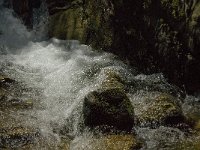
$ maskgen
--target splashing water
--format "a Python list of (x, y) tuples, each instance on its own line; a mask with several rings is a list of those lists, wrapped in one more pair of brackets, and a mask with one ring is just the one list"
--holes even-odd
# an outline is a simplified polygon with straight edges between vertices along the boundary
[[(60, 130), (75, 138), (71, 145), (70, 149), (77, 149), (77, 147), (85, 146), (86, 150), (88, 145), (82, 139), (81, 141), (82, 135), (80, 136), (82, 128), (82, 107), (84, 96), (91, 91), (98, 89), (105, 76), (103, 70), (110, 69), (117, 71), (123, 79), (128, 83), (135, 79), (143, 81), (144, 80), (150, 84), (154, 82), (161, 82), (166, 83), (165, 79), (159, 74), (157, 74), (150, 76), (141, 75), (135, 76), (134, 71), (129, 68), (115, 57), (115, 56), (109, 53), (93, 51), (91, 47), (81, 44), (77, 41), (67, 41), (54, 39), (38, 42), (37, 41), (45, 39), (43, 35), (38, 35), (33, 32), (29, 32), (17, 18), (13, 17), (13, 11), (2, 7), (2, 1), (0, 1), (0, 69), (0, 73), (3, 73), (14, 79), (19, 83), (23, 83), (20, 88), (30, 89), (32, 90), (22, 90), (18, 98), (24, 100), (31, 99), (33, 102), (33, 109), (20, 111), (9, 112), (12, 116), (21, 120), (21, 124), (31, 126), (40, 130), (42, 136), (49, 140), (49, 142), (55, 144), (59, 142), (61, 138), (60, 134)], [(176, 143), (178, 139), (184, 139), (185, 137), (184, 133), (177, 128), (159, 127), (158, 129), (140, 128), (135, 129), (138, 136), (146, 141), (146, 147), (143, 149), (155, 149), (159, 147), (162, 142), (166, 144), (172, 143)], [(129, 96), (132, 100), (137, 99), (138, 103), (141, 97), (130, 90), (129, 92)], [(189, 97), (183, 106), (185, 112), (187, 113), (189, 106)], [(84, 137), (90, 139), (92, 136), (88, 130)], [(42, 149), (39, 145), (38, 149)], [(167, 88), (162, 86), (163, 89)]]

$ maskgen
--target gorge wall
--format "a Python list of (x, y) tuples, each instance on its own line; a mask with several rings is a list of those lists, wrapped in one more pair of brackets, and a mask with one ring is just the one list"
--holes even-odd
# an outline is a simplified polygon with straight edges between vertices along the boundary
[[(147, 74), (158, 72), (163, 72), (170, 82), (175, 84), (184, 89), (189, 93), (200, 92), (200, 6), (200, 0), (140, 0), (142, 1), (134, 0), (77, 0), (46, 0), (47, 5), (49, 12), (49, 37), (56, 37), (60, 39), (76, 39), (97, 49), (100, 49), (111, 52), (117, 55), (128, 64)], [(17, 15), (24, 21), (27, 26), (31, 27), (32, 23), (31, 19), (32, 15), (32, 9), (40, 6), (40, 0), (35, 1), (31, 0), (9, 0), (7, 4), (9, 7), (13, 7)]]

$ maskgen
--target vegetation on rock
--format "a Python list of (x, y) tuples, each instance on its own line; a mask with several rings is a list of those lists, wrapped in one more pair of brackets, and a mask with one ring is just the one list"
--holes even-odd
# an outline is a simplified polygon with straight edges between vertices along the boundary
[(124, 90), (119, 82), (118, 77), (115, 73), (111, 72), (110, 71), (108, 78), (107, 78), (103, 81), (102, 86), (101, 88), (95, 91), (91, 92), (85, 97), (84, 101), (83, 112), (84, 118), (84, 122), (86, 126), (94, 127), (101, 126), (111, 126), (121, 130), (129, 131), (132, 129), (134, 121), (134, 115), (133, 111), (134, 111), (133, 107)]

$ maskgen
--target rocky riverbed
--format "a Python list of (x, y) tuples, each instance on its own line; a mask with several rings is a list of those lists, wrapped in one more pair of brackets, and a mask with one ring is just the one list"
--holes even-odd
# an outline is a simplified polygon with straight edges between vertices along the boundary
[[(161, 149), (170, 150), (199, 150), (200, 144), (200, 99), (197, 95), (188, 95), (186, 91), (168, 82), (163, 73), (156, 73), (148, 75), (142, 74), (137, 67), (127, 65), (129, 61), (121, 61), (119, 57), (113, 54), (94, 49), (90, 46), (85, 45), (76, 40), (61, 40), (54, 38), (49, 39), (44, 37), (43, 26), (44, 21), (40, 15), (38, 16), (39, 26), (32, 27), (39, 30), (31, 30), (31, 25), (28, 30), (17, 17), (13, 16), (14, 12), (22, 12), (16, 8), (14, 10), (5, 8), (5, 3), (0, 0), (0, 111), (0, 149), (8, 150), (11, 149), (65, 150), (130, 150), (134, 149), (149, 150)], [(32, 1), (27, 1), (21, 5), (40, 9), (38, 10), (32, 10), (28, 13), (36, 12), (40, 13), (48, 9), (50, 13), (52, 36), (57, 32), (60, 37), (69, 36), (63, 32), (59, 18), (72, 17), (73, 22), (69, 20), (65, 23), (70, 26), (66, 31), (70, 30), (69, 37), (83, 36), (85, 31), (79, 21), (79, 11), (87, 10), (84, 14), (92, 14), (95, 9), (102, 13), (102, 5), (93, 8), (94, 4), (88, 2), (87, 9), (81, 9), (83, 5), (82, 1), (71, 1), (64, 7), (60, 7), (65, 3), (64, 1), (56, 2), (50, 0), (45, 9), (39, 8), (40, 2), (30, 3)], [(108, 3), (105, 1), (99, 4), (106, 4), (106, 13), (112, 14), (112, 8), (115, 7), (115, 13), (122, 11), (121, 6), (127, 6), (128, 3)], [(96, 23), (97, 27), (101, 26), (101, 14), (97, 13), (86, 18)], [(105, 41), (108, 47), (113, 36), (106, 36), (98, 42)], [(102, 37), (96, 34), (96, 28), (92, 28), (93, 33), (90, 38), (95, 36)], [(175, 20), (183, 15), (174, 13)], [(71, 24), (76, 26), (75, 30), (71, 33)], [(128, 33), (131, 37), (135, 30), (130, 30)], [(177, 9), (177, 5), (173, 5), (172, 12)], [(120, 43), (127, 45), (124, 38)], [(6, 7), (10, 7), (12, 3), (7, 3)], [(167, 2), (161, 1), (163, 7)], [(195, 5), (194, 11), (195, 13), (198, 5)], [(144, 7), (152, 6), (149, 0), (149, 4)], [(28, 14), (21, 19), (27, 19)], [(104, 28), (108, 29), (107, 26), (102, 26), (104, 32)], [(23, 9), (22, 14), (27, 9)], [(59, 25), (54, 23), (58, 21)], [(92, 46), (96, 47), (93, 42)], [(176, 4), (174, 0), (172, 4)], [(140, 6), (140, 2), (136, 3)], [(125, 23), (125, 27), (129, 26)]]

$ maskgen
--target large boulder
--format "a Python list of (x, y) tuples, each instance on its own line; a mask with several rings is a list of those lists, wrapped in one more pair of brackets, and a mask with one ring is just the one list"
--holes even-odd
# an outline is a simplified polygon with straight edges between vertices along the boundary
[(116, 90), (110, 89), (112, 90), (99, 91), (95, 91), (90, 93), (85, 97), (84, 104), (83, 112), (84, 116), (84, 122), (86, 126), (94, 127), (104, 125), (116, 127), (117, 129), (124, 130), (131, 130), (133, 126), (134, 120), (133, 108), (130, 102), (125, 93), (121, 92), (123, 91)]
[(98, 90), (90, 92), (85, 98), (84, 101), (83, 112), (85, 125), (90, 127), (103, 126), (111, 126), (121, 130), (131, 130), (133, 126), (134, 120), (133, 107), (123, 88), (123, 84), (121, 82), (120, 84), (120, 79), (115, 73), (108, 71), (104, 81), (102, 82), (102, 86)]

